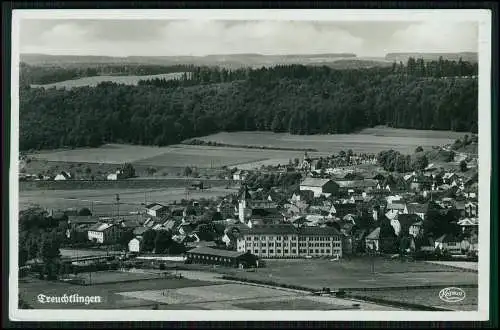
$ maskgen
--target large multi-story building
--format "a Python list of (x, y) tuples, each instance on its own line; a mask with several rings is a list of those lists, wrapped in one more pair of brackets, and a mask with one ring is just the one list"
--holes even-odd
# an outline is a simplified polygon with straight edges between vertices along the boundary
[(260, 258), (300, 258), (308, 256), (314, 257), (331, 256), (342, 257), (342, 246), (341, 235), (335, 228), (329, 227), (301, 227), (297, 228), (290, 224), (278, 224), (251, 228), (243, 231), (237, 241), (237, 252), (250, 252)]

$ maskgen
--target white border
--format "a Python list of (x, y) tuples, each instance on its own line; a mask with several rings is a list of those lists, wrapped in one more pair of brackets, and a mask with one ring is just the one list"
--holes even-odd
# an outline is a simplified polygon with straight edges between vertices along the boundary
[[(269, 321), (282, 320), (291, 321), (306, 320), (341, 321), (484, 321), (489, 319), (490, 203), (491, 147), (491, 11), (486, 10), (283, 10), (89, 10), (14, 10), (12, 14), (12, 85), (10, 187), (10, 227), (9, 318), (13, 321), (203, 321), (226, 320), (239, 321), (256, 320)], [(478, 161), (479, 177), (479, 208), (480, 212), (479, 243), (478, 311), (466, 312), (351, 311), (258, 311), (224, 310), (198, 311), (164, 310), (160, 311), (146, 310), (129, 311), (125, 310), (58, 310), (18, 310), (18, 206), (19, 96), (19, 37), (20, 19), (36, 19), (164, 19), (195, 19), (260, 20), (370, 21), (424, 21), (428, 20), (451, 21), (477, 21), (479, 25), (478, 51), (479, 55), (479, 157)]]

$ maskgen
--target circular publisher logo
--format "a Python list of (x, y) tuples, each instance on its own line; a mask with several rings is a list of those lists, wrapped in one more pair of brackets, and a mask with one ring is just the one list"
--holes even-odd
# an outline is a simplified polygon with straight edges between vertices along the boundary
[(449, 287), (442, 289), (439, 293), (439, 298), (444, 301), (447, 302), (458, 302), (464, 300), (466, 296), (465, 292), (461, 289), (456, 287)]

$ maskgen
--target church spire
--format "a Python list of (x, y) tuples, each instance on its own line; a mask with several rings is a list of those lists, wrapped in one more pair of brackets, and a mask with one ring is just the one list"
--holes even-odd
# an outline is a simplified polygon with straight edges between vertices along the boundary
[(239, 199), (242, 200), (246, 200), (251, 198), (248, 188), (249, 187), (245, 184), (244, 183), (240, 192)]

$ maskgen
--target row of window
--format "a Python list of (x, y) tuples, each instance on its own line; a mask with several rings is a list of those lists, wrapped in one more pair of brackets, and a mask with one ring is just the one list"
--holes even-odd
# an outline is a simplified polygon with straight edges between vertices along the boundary
[(215, 256), (195, 255), (192, 255), (190, 256), (194, 259), (203, 260), (209, 260), (226, 262), (230, 262), (232, 260), (229, 258), (227, 258)]
[[(267, 253), (267, 249), (262, 249), (261, 252), (262, 254), (266, 254)], [(282, 252), (282, 250), (280, 249), (276, 249), (276, 253), (279, 254), (283, 253)], [(284, 254), (288, 254), (289, 252), (289, 250), (288, 249), (284, 249), (283, 252)], [(296, 254), (297, 252), (297, 250), (296, 249), (292, 249), (291, 252), (292, 254)], [(259, 254), (259, 249), (254, 249), (254, 254)], [(274, 253), (274, 249), (269, 249), (269, 254), (273, 254)], [(251, 252), (250, 250), (247, 251)]]
[[(269, 243), (260, 243), (260, 247), (268, 247), (266, 246), (272, 247), (276, 246), (277, 247), (282, 247), (283, 244), (283, 247), (288, 247), (289, 245), (289, 243), (275, 243), (271, 242)], [(259, 246), (259, 244), (254, 242), (255, 243), (251, 243), (247, 242), (246, 245), (246, 247), (255, 247)], [(293, 247), (297, 247), (297, 243), (291, 243), (290, 246)]]
[(340, 247), (341, 245), (341, 243), (339, 242), (334, 242), (332, 243), (299, 243), (299, 246), (302, 247), (329, 247), (331, 246), (336, 247)]
[[(298, 251), (302, 254), (308, 254), (306, 253), (313, 254), (330, 254), (331, 249), (308, 249), (310, 250), (305, 249), (301, 249)], [(335, 252), (336, 250), (334, 249), (333, 251)], [(339, 254), (339, 251), (336, 252)]]
[[(292, 237), (286, 236), (244, 236), (245, 240), (250, 241), (258, 241), (275, 240), (279, 241), (283, 240), (285, 241), (291, 239), (289, 240), (295, 241), (297, 240), (297, 236), (290, 236)], [(306, 236), (302, 236), (298, 238), (299, 241), (327, 241), (338, 240), (338, 237), (324, 236), (312, 236), (314, 237)]]
[[(253, 240), (258, 242), (259, 238), (260, 237), (261, 242), (262, 241), (265, 241), (266, 239), (271, 240), (279, 240), (277, 241), (285, 240), (289, 240), (289, 239), (293, 241), (297, 240), (297, 238), (296, 236), (257, 236), (253, 236)], [(250, 236), (245, 236), (245, 239), (248, 240), (252, 240), (252, 237)]]
[[(299, 249), (299, 253), (302, 254), (330, 254), (332, 250), (330, 249)], [(258, 255), (260, 250), (260, 254), (274, 254), (275, 250), (273, 249), (264, 249), (258, 250), (260, 249), (254, 249), (253, 251), (254, 254)], [(286, 249), (282, 250), (283, 249), (276, 249), (276, 255), (277, 254), (281, 254), (283, 250), (283, 254), (289, 254), (290, 250)], [(333, 249), (334, 254), (335, 253), (340, 254), (340, 250), (338, 249)], [(297, 250), (292, 248), (291, 253), (293, 254), (297, 254)], [(248, 252), (252, 252), (251, 250), (248, 250)]]

